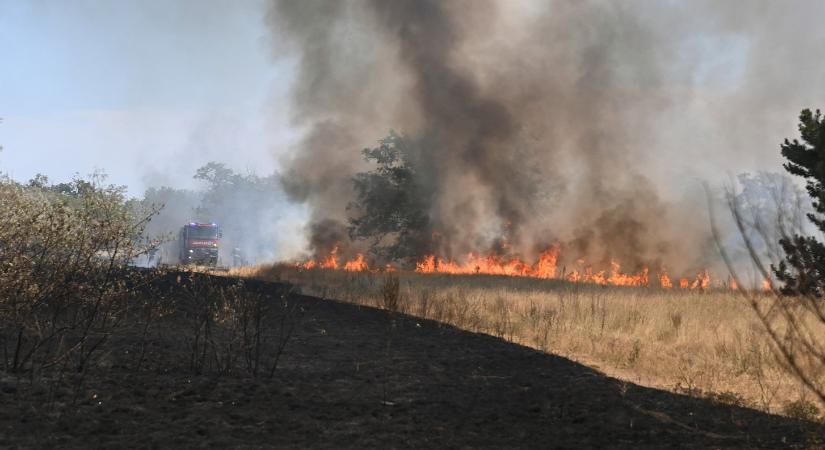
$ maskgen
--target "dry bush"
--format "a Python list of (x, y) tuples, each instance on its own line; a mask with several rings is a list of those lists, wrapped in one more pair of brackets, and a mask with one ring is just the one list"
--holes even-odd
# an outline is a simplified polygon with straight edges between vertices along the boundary
[(262, 359), (268, 337), (265, 327), (272, 311), (272, 302), (265, 298), (261, 294), (248, 291), (243, 287), (243, 281), (223, 291), (222, 300), (223, 313), (219, 315), (219, 322), (229, 322), (227, 327), (231, 333), (231, 338), (227, 340), (228, 346), (225, 352), (228, 358), (241, 356), (243, 360), (243, 366), (248, 374), (257, 377), (262, 367)]
[[(800, 383), (774, 353), (770, 339), (748, 301), (730, 290), (695, 290), (608, 287), (515, 277), (428, 275), (401, 272), (397, 274), (400, 287), (399, 311), (453, 325), (471, 331), (495, 335), (523, 345), (569, 357), (618, 378), (646, 385), (708, 397), (715, 401), (742, 404), (772, 412), (782, 412), (782, 406), (800, 398)], [(261, 267), (249, 276), (298, 284), (309, 295), (323, 295), (365, 305), (382, 305), (385, 275), (324, 270), (306, 270), (281, 264), (271, 268)], [(769, 293), (755, 293), (756, 301), (765, 307), (773, 301)]]
[(816, 421), (820, 419), (820, 411), (818, 407), (810, 401), (799, 400), (787, 403), (783, 408), (783, 413), (790, 417), (808, 421)]
[(177, 281), (181, 295), (177, 301), (177, 309), (185, 319), (186, 327), (186, 335), (190, 351), (189, 356), (189, 369), (198, 374), (209, 368), (214, 358), (218, 364), (221, 357), (217, 355), (212, 334), (219, 306), (217, 299), (219, 291), (211, 277), (192, 274), (184, 286), (181, 282), (181, 278), (179, 275)]
[[(732, 187), (726, 191), (728, 207), (750, 260), (750, 266), (769, 286), (767, 294), (742, 288), (741, 268), (733, 261), (729, 249), (722, 245), (714, 214), (711, 208), (711, 225), (717, 245), (733, 280), (741, 287), (736, 292), (750, 308), (769, 344), (774, 358), (801, 386), (801, 396), (793, 402), (786, 402), (785, 413), (792, 415), (789, 411), (802, 411), (792, 405), (807, 403), (806, 396), (812, 394), (820, 406), (825, 405), (825, 301), (819, 291), (809, 287), (820, 284), (821, 264), (815, 251), (805, 246), (797, 247), (788, 243), (806, 234), (801, 225), (804, 215), (799, 192), (795, 202), (784, 203), (789, 199), (779, 187), (772, 191), (775, 213), (767, 218), (748, 210)], [(786, 252), (784, 258), (775, 250), (769, 250), (779, 241)], [(784, 286), (780, 288), (773, 281), (775, 276), (784, 281)], [(811, 213), (806, 216), (816, 224), (816, 216)], [(819, 270), (812, 273), (803, 273), (815, 267)], [(770, 226), (766, 226), (765, 220), (770, 220)]]
[(384, 278), (380, 288), (379, 306), (383, 308), (388, 314), (388, 322), (385, 337), (385, 351), (383, 365), (383, 373), (381, 378), (382, 394), (382, 404), (386, 406), (392, 406), (393, 403), (389, 401), (389, 377), (388, 373), (392, 365), (392, 351), (393, 337), (396, 326), (396, 315), (399, 311), (403, 301), (400, 290), (400, 282), (398, 277), (393, 274), (387, 274)]
[(208, 373), (221, 374), (244, 373), (253, 377), (265, 376), (273, 377), (287, 344), (304, 312), (298, 303), (287, 301), (291, 291), (284, 291), (272, 297), (247, 289), (242, 280), (229, 285), (223, 279), (200, 273), (189, 273), (186, 279), (178, 278), (176, 309), (187, 325), (184, 330), (189, 350), (189, 369), (197, 374)]
[(400, 283), (398, 277), (391, 275), (387, 275), (381, 287), (380, 306), (392, 314), (398, 312), (401, 303), (400, 288)]
[(140, 212), (124, 197), (122, 188), (102, 185), (97, 177), (90, 181), (78, 180), (57, 190), (0, 180), (0, 378), (17, 380), (16, 390), (23, 396), (48, 395), (42, 406), (51, 411), (81, 398), (88, 384), (100, 379), (96, 376), (116, 365), (119, 370), (167, 370), (181, 360), (193, 373), (232, 374), (273, 377), (302, 312), (299, 302), (287, 302), (290, 291), (264, 293), (204, 273), (176, 272), (166, 268), (140, 269), (132, 266), (139, 257), (153, 250), (158, 244), (147, 239), (143, 230), (157, 209)]
[(46, 373), (55, 374), (57, 380), (69, 372), (82, 376), (96, 361), (106, 344), (122, 323), (131, 303), (124, 301), (138, 281), (134, 272), (126, 269), (127, 264), (149, 248), (140, 244), (143, 228), (153, 214), (152, 210), (137, 218), (125, 202), (122, 188), (102, 186), (100, 177), (89, 181), (75, 180), (73, 195), (54, 194), (37, 188), (24, 188), (7, 180), (0, 181), (0, 351), (3, 370), (36, 381)]

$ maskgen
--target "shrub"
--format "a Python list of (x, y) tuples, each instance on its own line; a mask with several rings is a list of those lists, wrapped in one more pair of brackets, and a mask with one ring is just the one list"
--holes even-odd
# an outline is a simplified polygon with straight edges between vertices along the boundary
[(819, 420), (820, 412), (818, 407), (811, 402), (801, 399), (786, 404), (783, 408), (784, 414), (792, 418), (813, 422)]
[(44, 371), (57, 370), (61, 373), (70, 368), (76, 372), (83, 373), (121, 322), (129, 302), (123, 301), (134, 283), (127, 264), (149, 248), (141, 237), (144, 227), (155, 213), (149, 210), (144, 216), (136, 216), (126, 202), (123, 187), (101, 185), (103, 177), (94, 177), (90, 180), (76, 180), (59, 191), (37, 186), (24, 187), (7, 180), (0, 180), (0, 362), (5, 371), (35, 377)]

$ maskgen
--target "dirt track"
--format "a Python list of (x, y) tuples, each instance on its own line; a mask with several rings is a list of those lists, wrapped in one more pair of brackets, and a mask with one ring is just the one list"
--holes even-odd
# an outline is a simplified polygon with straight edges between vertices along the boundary
[[(408, 317), (398, 317), (392, 325), (385, 312), (327, 300), (295, 296), (306, 311), (273, 380), (258, 381), (242, 376), (191, 376), (181, 363), (186, 351), (172, 324), (153, 333), (154, 344), (170, 350), (137, 373), (118, 361), (127, 358), (128, 341), (112, 357), (111, 367), (86, 382), (89, 388), (73, 407), (66, 397), (70, 393), (56, 393), (58, 408), (47, 413), (38, 410), (47, 391), (22, 399), (15, 380), (5, 377), (0, 384), (0, 447), (130, 447), (153, 448), (183, 447), (300, 448), (651, 448), (674, 447), (697, 448), (806, 448), (825, 437), (823, 428), (766, 414), (618, 382), (580, 364), (495, 339)], [(276, 286), (253, 282), (248, 288), (270, 293)]]

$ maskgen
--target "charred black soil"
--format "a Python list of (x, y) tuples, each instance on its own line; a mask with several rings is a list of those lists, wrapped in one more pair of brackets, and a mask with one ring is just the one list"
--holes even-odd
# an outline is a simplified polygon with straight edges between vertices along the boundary
[[(816, 425), (621, 382), (579, 364), (490, 337), (407, 316), (390, 317), (385, 311), (287, 293), (287, 286), (247, 281), (243, 288), (265, 294), (272, 302), (286, 302), (299, 313), (288, 318), (295, 326), (272, 378), (264, 374), (255, 378), (240, 371), (191, 370), (190, 347), (183, 319), (172, 313), (155, 323), (144, 340), (138, 328), (114, 340), (102, 366), (84, 377), (82, 389), (74, 389), (78, 380), (35, 383), (0, 371), (0, 448), (174, 447), (257, 448), (639, 448), (809, 448), (822, 445), (825, 429)], [(174, 276), (162, 280), (172, 294), (181, 281)], [(271, 327), (284, 327), (284, 317), (273, 316)]]

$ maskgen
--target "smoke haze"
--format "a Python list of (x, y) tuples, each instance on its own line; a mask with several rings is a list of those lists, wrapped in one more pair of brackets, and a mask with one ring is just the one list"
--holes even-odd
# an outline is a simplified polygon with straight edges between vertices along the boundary
[[(824, 33), (814, 20), (825, 12), (821, 2), (754, 2), (747, 5), (714, 2), (578, 1), (519, 2), (408, 0), (329, 1), (274, 1), (268, 17), (278, 54), (286, 52), (300, 58), (291, 97), (293, 123), (307, 131), (290, 158), (283, 160), (283, 182), (292, 199), (310, 204), (313, 236), (340, 236), (346, 220), (346, 206), (352, 199), (352, 176), (367, 169), (358, 152), (394, 129), (424, 143), (415, 160), (416, 170), (434, 195), (428, 211), (432, 227), (441, 237), (435, 244), (441, 256), (456, 257), (467, 252), (489, 250), (504, 238), (513, 252), (530, 257), (554, 241), (576, 250), (569, 256), (603, 262), (611, 258), (633, 265), (657, 261), (679, 270), (705, 263), (711, 248), (700, 180), (719, 181), (727, 173), (766, 167), (779, 169), (778, 142), (792, 132), (799, 109), (822, 103), (825, 91), (817, 79), (823, 72), (825, 50), (816, 44)], [(331, 245), (322, 238), (310, 240), (320, 252)]]

